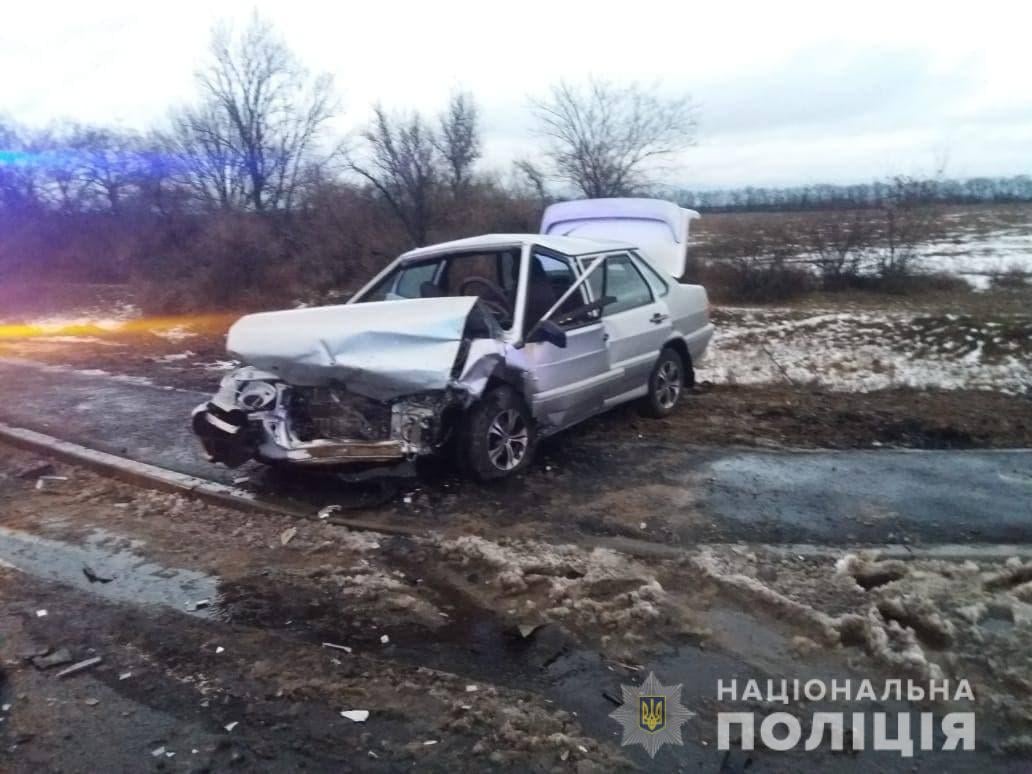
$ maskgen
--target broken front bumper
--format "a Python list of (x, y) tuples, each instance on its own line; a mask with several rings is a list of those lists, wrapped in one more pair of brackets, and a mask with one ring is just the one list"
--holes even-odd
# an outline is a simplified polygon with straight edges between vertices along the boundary
[(287, 463), (308, 466), (333, 465), (353, 463), (389, 463), (412, 457), (419, 453), (419, 448), (404, 440), (392, 439), (374, 441), (317, 439), (310, 441), (300, 441), (290, 437), (285, 420), (264, 416), (248, 415), (240, 409), (226, 410), (210, 402), (198, 406), (193, 413), (193, 430), (200, 440), (209, 459), (234, 468), (253, 458), (267, 464)]

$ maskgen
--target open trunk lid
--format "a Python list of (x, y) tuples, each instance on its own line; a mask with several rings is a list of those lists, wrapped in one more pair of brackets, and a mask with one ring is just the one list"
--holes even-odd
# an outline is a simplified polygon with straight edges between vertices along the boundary
[(639, 198), (603, 198), (554, 203), (545, 210), (541, 227), (541, 234), (569, 236), (591, 239), (623, 241), (635, 245), (655, 267), (679, 279), (685, 272), (690, 221), (700, 217), (698, 212), (680, 207), (672, 202), (657, 199)]

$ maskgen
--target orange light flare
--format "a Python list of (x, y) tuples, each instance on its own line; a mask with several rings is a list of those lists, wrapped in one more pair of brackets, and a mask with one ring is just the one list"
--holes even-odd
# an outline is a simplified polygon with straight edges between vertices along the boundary
[(31, 323), (0, 324), (0, 341), (12, 341), (54, 337), (69, 337), (69, 343), (75, 343), (74, 339), (98, 339), (118, 337), (128, 335), (132, 336), (151, 335), (171, 341), (175, 341), (181, 338), (184, 342), (195, 336), (212, 335), (223, 335), (239, 315), (233, 314), (198, 314), (194, 315), (140, 317), (125, 319), (99, 318), (85, 318), (45, 320)]

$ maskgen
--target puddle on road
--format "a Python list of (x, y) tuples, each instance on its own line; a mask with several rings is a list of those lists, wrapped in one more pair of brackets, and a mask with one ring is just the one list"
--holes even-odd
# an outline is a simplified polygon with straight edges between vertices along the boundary
[(17, 569), (42, 579), (63, 583), (114, 601), (136, 604), (160, 605), (205, 617), (214, 616), (214, 607), (193, 610), (194, 604), (200, 600), (217, 601), (217, 578), (197, 571), (165, 567), (135, 552), (142, 544), (103, 530), (94, 530), (81, 546), (41, 537), (17, 530), (0, 527), (0, 559)]

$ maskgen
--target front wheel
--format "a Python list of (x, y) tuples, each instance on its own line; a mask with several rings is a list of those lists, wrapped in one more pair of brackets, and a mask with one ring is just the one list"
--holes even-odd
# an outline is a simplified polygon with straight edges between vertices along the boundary
[(471, 409), (468, 419), (465, 443), (465, 453), (469, 469), (480, 480), (498, 479), (514, 474), (526, 468), (531, 459), (536, 438), (535, 430), (530, 412), (519, 395), (509, 387), (502, 386), (491, 390)]
[(646, 415), (658, 418), (667, 416), (675, 409), (683, 394), (685, 382), (685, 365), (680, 353), (669, 347), (662, 350), (649, 378), (648, 393), (642, 400), (641, 408)]

